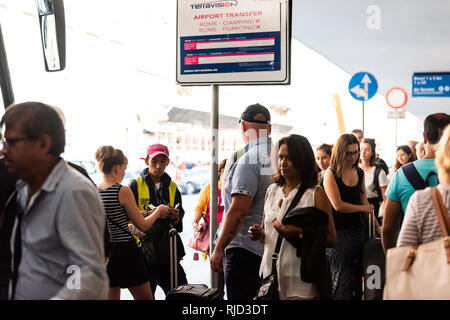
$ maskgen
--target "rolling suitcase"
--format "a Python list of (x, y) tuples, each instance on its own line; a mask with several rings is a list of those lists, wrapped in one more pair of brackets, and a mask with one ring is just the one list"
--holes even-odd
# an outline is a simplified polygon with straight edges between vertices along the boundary
[(184, 301), (207, 300), (223, 300), (224, 293), (217, 289), (213, 288), (209, 288), (203, 284), (186, 284), (178, 285), (177, 270), (178, 261), (177, 260), (177, 242), (176, 240), (177, 230), (172, 228), (169, 232), (169, 239), (170, 261), (170, 280), (171, 290), (169, 290), (166, 296), (166, 301)]
[(369, 216), (368, 227), (368, 240), (365, 244), (363, 250), (363, 264), (364, 286), (364, 300), (382, 300), (385, 281), (385, 261), (386, 259), (382, 245), (381, 238), (375, 237), (375, 227), (374, 222), (375, 216), (372, 212)]

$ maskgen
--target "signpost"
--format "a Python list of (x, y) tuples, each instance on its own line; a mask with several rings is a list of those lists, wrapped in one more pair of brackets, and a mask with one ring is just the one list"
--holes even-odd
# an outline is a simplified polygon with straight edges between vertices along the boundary
[(388, 119), (395, 119), (395, 145), (397, 146), (398, 123), (397, 122), (398, 119), (405, 119), (405, 110), (399, 110), (406, 105), (408, 98), (406, 91), (402, 88), (398, 87), (394, 87), (387, 91), (386, 96), (385, 95), (388, 106), (396, 110), (392, 111), (388, 111)]
[[(276, 84), (290, 84), (290, 51), (291, 29), (291, 14), (292, 0), (177, 0), (177, 33), (176, 82), (181, 85), (212, 85), (211, 140), (212, 147), (211, 158), (210, 255), (214, 249), (213, 241), (217, 228), (218, 190), (217, 186), (218, 180), (217, 172), (218, 150), (219, 85)], [(211, 287), (218, 288), (218, 276), (215, 272), (211, 272)]]
[(290, 0), (270, 0), (266, 1), (244, 0), (227, 0), (223, 1), (201, 0), (178, 0), (177, 13), (177, 68), (176, 81), (182, 85), (245, 84), (289, 84), (290, 80)]
[(372, 98), (376, 93), (378, 89), (378, 84), (374, 76), (367, 72), (360, 72), (353, 75), (349, 83), (349, 91), (352, 97), (357, 100), (362, 101), (362, 130), (364, 133), (364, 102)]

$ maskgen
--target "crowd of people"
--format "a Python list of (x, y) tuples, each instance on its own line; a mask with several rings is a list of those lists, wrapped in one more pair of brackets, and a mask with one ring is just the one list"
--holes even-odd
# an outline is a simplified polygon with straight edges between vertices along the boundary
[[(442, 236), (431, 198), (431, 187), (437, 186), (450, 213), (450, 115), (443, 113), (431, 114), (424, 121), (423, 142), (411, 141), (397, 148), (395, 165), (391, 171), (377, 153), (375, 140), (367, 137), (358, 129), (340, 136), (336, 142), (322, 144), (314, 151), (306, 136), (292, 134), (277, 141), (271, 139), (271, 116), (269, 110), (260, 104), (252, 104), (242, 112), (239, 123), (245, 146), (220, 163), (218, 174), (218, 229), (211, 254), (205, 249), (205, 259), (209, 257), (211, 269), (220, 274), (220, 288), (226, 288), (227, 300), (252, 300), (258, 293), (262, 282), (275, 273), (277, 277), (278, 298), (285, 300), (360, 300), (365, 298), (363, 258), (369, 220), (382, 242), (384, 252), (394, 247), (430, 242)], [(147, 167), (127, 186), (121, 184), (128, 164), (126, 154), (113, 146), (99, 146), (95, 156), (104, 178), (95, 186), (84, 170), (61, 158), (65, 145), (64, 117), (58, 108), (36, 102), (27, 102), (9, 106), (0, 121), (2, 130), (0, 172), (0, 299), (120, 299), (121, 289), (127, 288), (135, 299), (153, 300), (157, 285), (167, 294), (174, 286), (188, 283), (187, 276), (180, 262), (185, 254), (184, 245), (178, 233), (183, 231), (184, 212), (181, 194), (166, 170), (171, 158), (168, 147), (158, 143), (149, 146), (144, 160)], [(210, 183), (201, 192), (192, 223), (193, 232), (199, 232), (202, 224), (210, 224)], [(172, 284), (169, 232), (175, 228), (177, 283)]]

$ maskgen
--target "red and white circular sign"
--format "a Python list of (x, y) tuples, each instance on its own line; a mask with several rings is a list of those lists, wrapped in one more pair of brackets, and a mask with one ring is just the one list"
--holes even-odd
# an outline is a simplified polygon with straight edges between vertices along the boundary
[(386, 97), (387, 104), (392, 108), (396, 109), (400, 109), (404, 107), (406, 105), (408, 98), (406, 91), (402, 88), (398, 87), (394, 87), (387, 91), (385, 98)]

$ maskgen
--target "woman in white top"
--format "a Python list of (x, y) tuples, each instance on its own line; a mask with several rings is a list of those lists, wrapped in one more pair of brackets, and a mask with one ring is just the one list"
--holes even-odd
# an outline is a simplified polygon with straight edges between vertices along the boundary
[[(397, 246), (406, 246), (427, 243), (443, 237), (431, 196), (431, 188), (429, 187), (423, 190), (416, 191), (409, 200), (402, 226), (398, 237)], [(440, 183), (437, 187), (442, 196), (443, 200), (448, 212), (450, 213), (450, 125), (448, 125), (444, 131), (437, 148), (436, 155), (436, 164), (438, 171), (438, 178)]]
[[(380, 166), (377, 170), (376, 159), (376, 148), (375, 141), (372, 139), (364, 138), (360, 145), (361, 159), (361, 166), (364, 172), (365, 184), (366, 190), (366, 194), (368, 202), (374, 206), (374, 213), (380, 223), (381, 221), (379, 215), (380, 207), (385, 199), (385, 193), (387, 186), (387, 177), (385, 172)], [(374, 177), (377, 172), (378, 178), (378, 187), (374, 184), (376, 176)]]
[[(264, 278), (271, 274), (272, 266), (272, 256), (279, 233), (284, 239), (294, 239), (302, 236), (303, 229), (292, 225), (278, 226), (273, 224), (274, 218), (280, 223), (302, 183), (306, 185), (307, 189), (295, 208), (310, 207), (315, 207), (325, 212), (328, 216), (328, 223), (326, 233), (326, 245), (335, 247), (336, 241), (336, 235), (330, 205), (323, 189), (318, 185), (318, 171), (311, 145), (305, 137), (297, 135), (291, 135), (281, 139), (278, 143), (279, 149), (274, 149), (273, 156), (278, 156), (278, 161), (272, 163), (278, 163), (278, 172), (274, 177), (275, 183), (268, 188), (266, 195), (262, 225), (254, 225), (249, 228), (249, 236), (251, 240), (258, 240), (264, 242), (264, 252), (260, 268), (260, 275)], [(302, 281), (300, 273), (301, 260), (297, 255), (297, 249), (288, 241), (282, 241), (277, 266), (280, 299), (315, 299), (319, 298), (317, 289), (313, 284)]]

